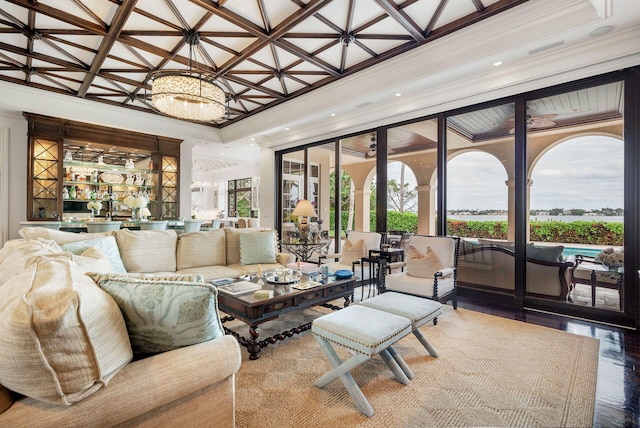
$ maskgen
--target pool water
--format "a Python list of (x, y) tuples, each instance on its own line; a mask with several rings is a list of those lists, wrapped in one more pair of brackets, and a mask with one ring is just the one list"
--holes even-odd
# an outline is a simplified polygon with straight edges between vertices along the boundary
[(565, 247), (562, 254), (565, 257), (570, 256), (574, 256), (578, 254), (593, 257), (595, 257), (602, 250), (595, 248), (573, 247)]

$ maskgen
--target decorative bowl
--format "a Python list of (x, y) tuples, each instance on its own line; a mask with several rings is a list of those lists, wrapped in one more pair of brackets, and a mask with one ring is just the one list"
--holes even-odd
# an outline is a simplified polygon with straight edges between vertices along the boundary
[(267, 272), (263, 273), (263, 279), (269, 283), (284, 284), (289, 284), (297, 282), (300, 280), (300, 274), (292, 269), (288, 268), (279, 268), (272, 271)]
[(350, 278), (353, 274), (351, 271), (343, 269), (344, 270), (339, 270), (335, 272), (335, 275), (336, 279), (345, 279)]

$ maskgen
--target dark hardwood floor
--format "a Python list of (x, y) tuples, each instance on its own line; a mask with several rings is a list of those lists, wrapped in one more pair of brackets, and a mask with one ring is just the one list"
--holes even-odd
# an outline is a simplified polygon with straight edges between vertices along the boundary
[[(571, 318), (532, 311), (526, 311), (524, 322), (530, 323), (599, 339), (600, 347), (595, 406), (593, 427), (640, 427), (640, 357), (640, 336), (637, 332)], [(458, 307), (512, 319), (519, 319), (513, 309), (505, 308), (475, 301), (469, 298), (458, 297)]]

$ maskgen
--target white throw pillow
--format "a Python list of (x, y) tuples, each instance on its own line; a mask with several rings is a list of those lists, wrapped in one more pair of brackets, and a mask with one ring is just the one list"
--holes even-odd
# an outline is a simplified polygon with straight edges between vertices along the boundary
[(346, 239), (343, 245), (342, 252), (342, 264), (350, 265), (354, 262), (358, 261), (359, 262), (362, 258), (367, 256), (366, 249), (363, 238), (353, 243), (348, 239)]
[(226, 265), (226, 237), (224, 229), (218, 229), (213, 231), (185, 233), (179, 236), (177, 246), (177, 270), (208, 266)]
[(79, 233), (56, 230), (43, 227), (22, 227), (18, 233), (23, 238), (32, 240), (34, 239), (41, 238), (55, 241), (59, 245), (63, 245), (70, 242), (74, 242), (83, 240), (101, 238), (114, 235), (112, 231), (97, 233)]
[(0, 251), (0, 286), (11, 278), (22, 273), (32, 264), (36, 261), (37, 256), (57, 254), (63, 251), (54, 241), (38, 238), (33, 240), (17, 239), (7, 241)]
[(434, 252), (428, 246), (424, 254), (411, 245), (408, 249), (405, 260), (406, 260), (406, 268), (408, 276), (433, 279), (435, 273), (443, 268), (441, 263)]
[(176, 272), (176, 264), (177, 235), (174, 230), (163, 230), (133, 231), (126, 229), (122, 229), (116, 232), (116, 240), (120, 251), (121, 257), (127, 272), (144, 272), (148, 273), (159, 272)]
[(11, 390), (35, 399), (51, 403), (69, 405), (85, 398), (107, 384), (112, 377), (132, 359), (132, 352), (124, 321), (117, 304), (62, 252), (56, 255), (39, 257), (24, 273), (10, 279), (0, 289), (0, 383)]
[(69, 251), (74, 254), (79, 255), (81, 254), (90, 248), (97, 247), (102, 250), (110, 262), (114, 272), (122, 273), (126, 273), (126, 269), (122, 261), (115, 237), (111, 236), (106, 237), (72, 242), (62, 245), (62, 249), (65, 251)]

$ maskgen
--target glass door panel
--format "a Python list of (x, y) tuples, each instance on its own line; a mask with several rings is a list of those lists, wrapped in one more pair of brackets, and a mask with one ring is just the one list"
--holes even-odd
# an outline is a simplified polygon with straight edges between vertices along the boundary
[[(549, 269), (536, 266), (538, 271), (530, 273), (527, 285), (527, 296), (545, 299), (554, 299), (568, 306), (617, 311), (623, 310), (623, 297), (624, 175), (623, 111), (622, 101), (623, 81), (551, 95), (527, 102), (527, 162), (529, 166), (530, 243), (527, 247), (530, 256), (563, 266), (555, 268), (555, 280), (551, 280)], [(560, 282), (556, 272), (560, 269)]]
[(437, 119), (429, 119), (388, 129), (387, 172), (387, 233), (395, 239), (404, 234), (411, 234), (436, 235), (436, 210), (437, 150), (438, 123)]
[(458, 273), (459, 286), (481, 292), (515, 296), (515, 255), (514, 251), (515, 229), (514, 182), (515, 162), (515, 145), (513, 136), (514, 116), (514, 104), (510, 103), (447, 117), (447, 234), (462, 237)]

